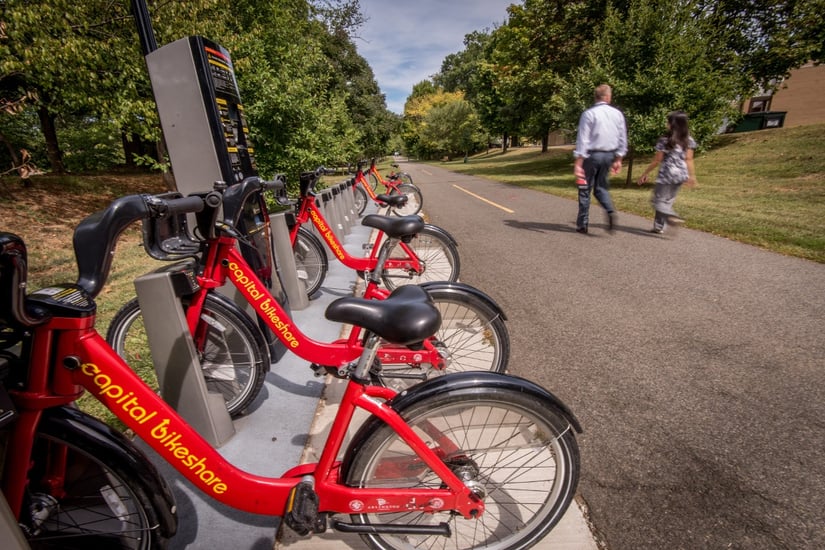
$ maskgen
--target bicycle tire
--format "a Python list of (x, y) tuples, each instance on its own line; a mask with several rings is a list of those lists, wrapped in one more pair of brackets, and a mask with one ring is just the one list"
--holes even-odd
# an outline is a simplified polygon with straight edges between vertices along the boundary
[[(396, 269), (385, 269), (382, 274), (382, 283), (390, 290), (408, 284), (419, 284), (430, 281), (456, 281), (460, 273), (460, 260), (458, 251), (453, 241), (443, 232), (426, 224), (423, 229), (407, 244), (423, 265), (423, 272), (417, 273)], [(399, 242), (386, 240), (378, 254), (388, 252), (387, 258), (396, 259), (405, 259), (410, 257)]]
[(406, 173), (407, 172), (403, 172), (398, 174), (398, 176), (401, 182), (411, 185), (415, 185), (413, 179), (410, 174)]
[(353, 189), (354, 189), (354, 205), (356, 212), (359, 217), (362, 216), (366, 208), (368, 200), (367, 193), (360, 186), (356, 185)]
[[(356, 524), (435, 525), (444, 521), (450, 525), (450, 536), (426, 535), (362, 534), (362, 539), (373, 549), (429, 548), (514, 550), (529, 548), (542, 538), (557, 524), (572, 501), (579, 480), (580, 460), (579, 449), (568, 417), (552, 403), (512, 386), (500, 387), (494, 381), (455, 389), (448, 387), (396, 406), (406, 422), (433, 449), (444, 454), (444, 460), (458, 476), (481, 495), (485, 505), (484, 514), (478, 519), (467, 520), (450, 512), (424, 513), (412, 511), (378, 514), (352, 514), (350, 519)], [(385, 423), (368, 423), (357, 436), (344, 465), (345, 480), (351, 487), (441, 487), (443, 483)]]
[(441, 315), (442, 323), (431, 341), (445, 358), (448, 367), (439, 371), (428, 364), (381, 364), (381, 368), (372, 373), (373, 381), (378, 384), (392, 388), (400, 392), (419, 382), (450, 373), (474, 371), (505, 373), (509, 364), (510, 348), (510, 338), (508, 329), (501, 315), (479, 297), (461, 288), (428, 288), (427, 292)]
[[(135, 449), (129, 456), (130, 460), (112, 456), (108, 438), (115, 437), (109, 429), (98, 437), (48, 422), (41, 422), (35, 437), (35, 443), (32, 453), (32, 466), (28, 473), (27, 504), (24, 508), (33, 512), (33, 516), (27, 523), (24, 533), (32, 550), (86, 550), (90, 548), (149, 550), (166, 548), (168, 541), (158, 527), (162, 513), (159, 502), (153, 501), (153, 492), (159, 489), (145, 483), (132, 460), (149, 461)], [(50, 488), (50, 460), (65, 449), (66, 468), (60, 495)]]
[(378, 187), (379, 183), (377, 176), (370, 171), (368, 174), (368, 179), (372, 190), (377, 192)]
[(305, 283), (307, 296), (311, 298), (322, 286), (329, 268), (326, 250), (318, 237), (310, 231), (303, 227), (299, 227), (293, 249), (294, 257), (299, 276)]
[[(260, 393), (269, 364), (269, 354), (264, 336), (255, 322), (228, 300), (210, 293), (206, 298), (201, 316), (206, 332), (206, 342), (204, 346), (196, 345), (207, 389), (222, 394), (230, 416), (235, 417), (241, 415)], [(113, 318), (107, 331), (107, 341), (117, 353), (153, 387), (158, 388), (138, 301), (134, 298), (125, 304)]]
[(398, 216), (414, 215), (419, 213), (423, 205), (423, 197), (420, 190), (415, 186), (407, 183), (402, 183), (388, 191), (390, 195), (402, 194), (408, 197), (407, 203), (401, 207), (391, 207), (392, 213)]

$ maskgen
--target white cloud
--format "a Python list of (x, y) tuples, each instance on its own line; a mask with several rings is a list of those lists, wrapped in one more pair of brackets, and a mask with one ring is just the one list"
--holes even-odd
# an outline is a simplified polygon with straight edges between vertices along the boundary
[(507, 19), (506, 9), (515, 0), (419, 0), (415, 1), (387, 0), (360, 0), (361, 11), (369, 20), (359, 31), (355, 42), (360, 55), (364, 57), (371, 66), (381, 90), (386, 96), (388, 109), (401, 115), (404, 104), (414, 85), (440, 71), (441, 64), (446, 56), (464, 49), (464, 36), (474, 31), (495, 28)]

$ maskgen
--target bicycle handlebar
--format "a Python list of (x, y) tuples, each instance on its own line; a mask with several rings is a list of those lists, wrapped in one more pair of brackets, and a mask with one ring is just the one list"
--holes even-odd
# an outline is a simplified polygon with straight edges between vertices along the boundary
[(270, 181), (266, 181), (261, 178), (256, 176), (248, 177), (239, 183), (227, 187), (223, 193), (224, 223), (234, 227), (238, 224), (243, 210), (243, 206), (254, 193), (266, 190), (280, 191), (284, 191), (286, 187), (285, 175), (278, 174)]
[[(121, 197), (109, 204), (104, 210), (95, 213), (82, 220), (74, 231), (73, 242), (78, 270), (78, 277), (76, 284), (88, 293), (92, 298), (98, 295), (106, 281), (111, 267), (112, 255), (119, 235), (133, 222), (149, 218), (160, 218), (174, 214), (196, 212), (203, 210), (206, 198), (198, 196), (171, 198), (141, 194)], [(210, 201), (214, 202), (214, 198), (209, 197)]]
[(315, 194), (315, 186), (321, 176), (331, 175), (335, 175), (336, 171), (333, 169), (328, 169), (322, 165), (312, 171), (302, 172), (299, 177), (299, 190), (301, 197)]
[(150, 209), (155, 208), (158, 215), (157, 217), (163, 217), (171, 215), (180, 214), (201, 212), (205, 206), (205, 198), (197, 196), (190, 196), (177, 199), (161, 199), (157, 205), (154, 201), (159, 199), (156, 197), (149, 197), (149, 205)]

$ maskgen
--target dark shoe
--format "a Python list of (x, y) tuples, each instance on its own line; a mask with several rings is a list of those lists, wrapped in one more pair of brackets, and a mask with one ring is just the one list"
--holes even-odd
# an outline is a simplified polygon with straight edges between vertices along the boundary
[(588, 234), (588, 230), (586, 226), (584, 227), (580, 227), (576, 229), (576, 232), (584, 234)]
[(663, 234), (663, 230), (662, 229), (653, 228), (649, 231), (652, 233), (657, 234)]
[(608, 220), (608, 232), (613, 233), (615, 229), (617, 222), (617, 216), (615, 212), (611, 212), (607, 214)]

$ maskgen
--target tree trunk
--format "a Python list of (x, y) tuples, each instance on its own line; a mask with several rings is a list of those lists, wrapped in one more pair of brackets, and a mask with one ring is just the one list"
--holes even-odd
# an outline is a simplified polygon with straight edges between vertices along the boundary
[(548, 151), (549, 147), (549, 130), (543, 134), (542, 139), (541, 151), (542, 153), (546, 153)]
[(137, 166), (134, 160), (135, 155), (140, 155), (140, 144), (135, 135), (128, 136), (127, 133), (122, 131), (121, 134), (122, 146), (124, 154), (125, 164), (128, 168), (133, 168)]
[(630, 186), (633, 182), (633, 172), (634, 156), (632, 148), (629, 148), (627, 156), (625, 157), (627, 169), (627, 174), (625, 184), (626, 187)]
[(62, 152), (60, 149), (55, 126), (55, 116), (51, 114), (45, 106), (41, 106), (38, 110), (38, 115), (40, 120), (41, 128), (45, 141), (47, 150), (47, 156), (49, 160), (52, 171), (56, 173), (62, 174), (66, 172), (62, 157)]
[(509, 136), (507, 132), (503, 132), (502, 143), (502, 153), (506, 153), (508, 149), (509, 143)]
[(2, 132), (0, 132), (0, 141), (5, 145), (8, 152), (11, 158), (12, 162), (12, 168), (16, 168), (19, 164), (20, 160), (15, 149)]

